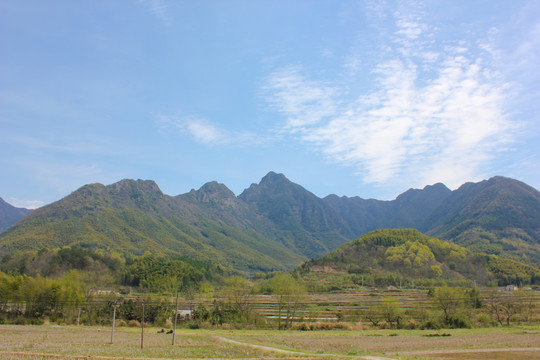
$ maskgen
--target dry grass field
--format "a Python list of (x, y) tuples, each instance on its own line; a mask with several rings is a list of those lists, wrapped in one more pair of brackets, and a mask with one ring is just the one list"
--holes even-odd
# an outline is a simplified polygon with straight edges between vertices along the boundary
[[(430, 331), (412, 330), (330, 331), (313, 332), (308, 334), (304, 332), (265, 332), (261, 334), (254, 332), (239, 332), (233, 333), (227, 337), (251, 344), (257, 344), (316, 353), (348, 355), (382, 356), (390, 358), (439, 359), (540, 359), (540, 330), (536, 327), (531, 327), (503, 329), (494, 328), (486, 329)], [(427, 336), (425, 335), (449, 334), (452, 336)]]
[[(540, 359), (540, 327), (517, 327), (506, 329), (445, 330), (444, 332), (412, 330), (316, 331), (312, 332), (253, 330), (192, 330), (182, 329), (177, 332), (175, 347), (171, 345), (172, 335), (158, 334), (156, 328), (145, 329), (144, 340), (144, 349), (141, 349), (141, 332), (139, 328), (116, 328), (114, 344), (110, 344), (111, 336), (110, 328), (64, 326), (31, 326), (1, 325), (0, 330), (0, 359), (26, 360), (60, 358), (73, 359), (138, 359), (149, 358), (172, 359), (295, 359), (373, 358), (398, 359)], [(444, 333), (452, 336), (424, 336)]]

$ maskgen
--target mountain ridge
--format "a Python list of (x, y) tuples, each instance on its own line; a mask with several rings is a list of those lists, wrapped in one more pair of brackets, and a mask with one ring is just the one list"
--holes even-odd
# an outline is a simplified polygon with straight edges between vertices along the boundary
[[(532, 187), (516, 180), (500, 176), (496, 176), (478, 183), (466, 183), (452, 193), (447, 202), (434, 211), (431, 216), (426, 219), (426, 223), (420, 227), (420, 231), (425, 231), (430, 235), (439, 237), (446, 240), (451, 239), (458, 244), (472, 248), (478, 251), (499, 254), (514, 250), (515, 246), (514, 239), (521, 239), (525, 245), (540, 245), (540, 193)], [(533, 254), (522, 253), (526, 261), (540, 262), (540, 255), (535, 249)]]
[[(85, 185), (59, 201), (33, 211), (15, 226), (0, 234), (0, 254), (21, 248), (39, 250), (39, 246), (67, 246), (72, 245), (96, 247), (105, 246), (123, 249), (129, 252), (151, 250), (153, 246), (157, 252), (193, 256), (200, 260), (213, 259), (227, 260), (230, 255), (238, 268), (267, 270), (290, 268), (307, 259), (319, 257), (370, 231), (385, 228), (414, 228), (431, 236), (436, 236), (483, 252), (511, 257), (531, 263), (540, 263), (540, 193), (535, 189), (516, 180), (502, 177), (494, 177), (478, 183), (467, 183), (453, 191), (440, 183), (406, 191), (390, 201), (331, 195), (320, 198), (281, 174), (270, 172), (257, 184), (252, 184), (237, 197), (227, 186), (216, 181), (207, 182), (197, 190), (175, 196), (165, 195), (154, 181), (125, 179), (110, 185), (94, 184)], [(132, 239), (136, 239), (141, 244), (136, 246)], [(139, 225), (147, 224), (151, 231)], [(249, 259), (242, 263), (244, 254)], [(261, 263), (258, 258), (267, 259)]]

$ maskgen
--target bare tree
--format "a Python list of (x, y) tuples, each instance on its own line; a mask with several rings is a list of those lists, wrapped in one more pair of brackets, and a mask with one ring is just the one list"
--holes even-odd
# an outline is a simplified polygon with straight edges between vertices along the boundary
[(487, 306), (492, 316), (501, 326), (505, 324), (509, 326), (512, 319), (522, 311), (523, 307), (522, 300), (517, 292), (511, 292), (502, 294), (493, 293), (487, 300)]

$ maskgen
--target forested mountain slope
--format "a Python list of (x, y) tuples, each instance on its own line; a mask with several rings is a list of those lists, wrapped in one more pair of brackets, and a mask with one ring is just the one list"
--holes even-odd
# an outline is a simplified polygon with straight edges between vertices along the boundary
[(395, 278), (410, 281), (415, 279), (420, 280), (445, 281), (457, 283), (463, 280), (473, 281), (480, 285), (525, 284), (540, 283), (540, 268), (509, 259), (505, 259), (497, 256), (478, 253), (453, 243), (427, 236), (413, 229), (386, 229), (370, 232), (351, 242), (345, 244), (321, 258), (304, 263), (299, 268), (302, 273), (340, 273), (359, 274), (371, 279)]
[[(287, 264), (294, 264), (306, 258), (302, 255), (266, 238), (251, 228), (243, 225), (253, 219), (233, 215), (233, 210), (244, 214), (248, 213), (245, 203), (238, 203), (238, 209), (234, 210), (235, 206), (215, 195), (211, 185), (205, 185), (200, 190), (176, 198), (164, 194), (153, 181), (123, 180), (108, 186), (97, 184), (87, 185), (59, 201), (39, 209), (25, 218), (16, 226), (3, 233), (0, 241), (2, 253), (25, 250), (38, 250), (42, 248), (55, 248), (65, 246), (77, 246), (85, 248), (102, 248), (140, 255), (147, 251), (160, 255), (174, 255), (231, 265), (237, 268), (264, 271), (288, 268)], [(209, 198), (214, 198), (212, 207), (208, 203)]]
[(200, 189), (176, 196), (164, 195), (154, 181), (124, 180), (111, 185), (92, 184), (84, 186), (63, 199), (34, 211), (0, 235), (0, 256), (16, 251), (73, 246), (108, 249), (140, 255), (147, 250), (157, 254), (186, 256), (205, 261), (213, 261), (251, 271), (264, 271), (291, 268), (308, 259), (319, 257), (371, 230), (386, 228), (414, 228), (434, 236), (461, 244), (478, 251), (521, 259), (530, 263), (540, 264), (540, 196), (537, 190), (518, 181), (498, 176), (479, 183), (468, 183), (453, 192), (441, 183), (419, 189), (410, 189), (391, 201), (385, 201), (330, 195), (321, 199), (301, 186), (290, 181), (282, 174), (270, 172), (257, 184), (253, 184), (238, 196), (224, 185), (214, 181), (203, 185)]
[(477, 183), (467, 183), (451, 193), (441, 205), (430, 214), (422, 225), (417, 228), (441, 239), (449, 240), (477, 251), (507, 256), (533, 263), (540, 264), (540, 192), (533, 188), (519, 181), (503, 177), (494, 177), (488, 180)]

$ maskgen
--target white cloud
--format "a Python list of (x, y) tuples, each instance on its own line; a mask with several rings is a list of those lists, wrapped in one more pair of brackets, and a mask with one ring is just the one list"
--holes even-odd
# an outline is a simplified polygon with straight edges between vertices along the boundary
[(335, 90), (321, 82), (312, 81), (305, 79), (301, 73), (301, 69), (297, 67), (289, 67), (291, 68), (282, 69), (271, 74), (268, 78), (267, 84), (263, 89), (267, 91), (269, 102), (282, 113), (287, 116), (287, 126), (291, 129), (318, 123), (325, 118), (335, 113), (337, 104), (335, 102)]
[[(441, 49), (430, 46), (423, 36), (431, 36), (429, 27), (419, 21), (418, 16), (395, 15), (397, 28), (389, 44), (382, 44), (380, 63), (371, 69), (371, 89), (363, 94), (346, 94), (348, 80), (331, 84), (309, 78), (301, 67), (286, 68), (270, 74), (266, 88), (268, 100), (286, 119), (284, 129), (340, 163), (356, 166), (365, 183), (385, 183), (406, 178), (417, 185), (442, 181), (452, 187), (477, 178), (483, 166), (493, 158), (502, 144), (509, 142), (513, 127), (503, 111), (506, 84), (499, 81), (487, 58), (465, 41), (458, 41)], [(349, 57), (344, 67), (363, 61)]]
[(42, 201), (38, 200), (25, 200), (13, 198), (10, 198), (8, 202), (9, 203), (13, 206), (21, 208), (34, 209), (41, 207), (46, 204)]
[(175, 129), (182, 134), (191, 136), (194, 141), (205, 145), (214, 146), (220, 146), (232, 144), (236, 146), (242, 146), (254, 143), (261, 143), (265, 141), (261, 136), (248, 132), (236, 132), (221, 128), (204, 118), (196, 116), (168, 115), (169, 116), (159, 115), (155, 120), (158, 127), (167, 132), (171, 129)]
[(220, 132), (216, 127), (204, 120), (198, 119), (190, 119), (185, 122), (185, 127), (194, 138), (198, 142), (207, 144), (214, 142), (221, 142), (225, 139), (222, 137), (224, 132)]

